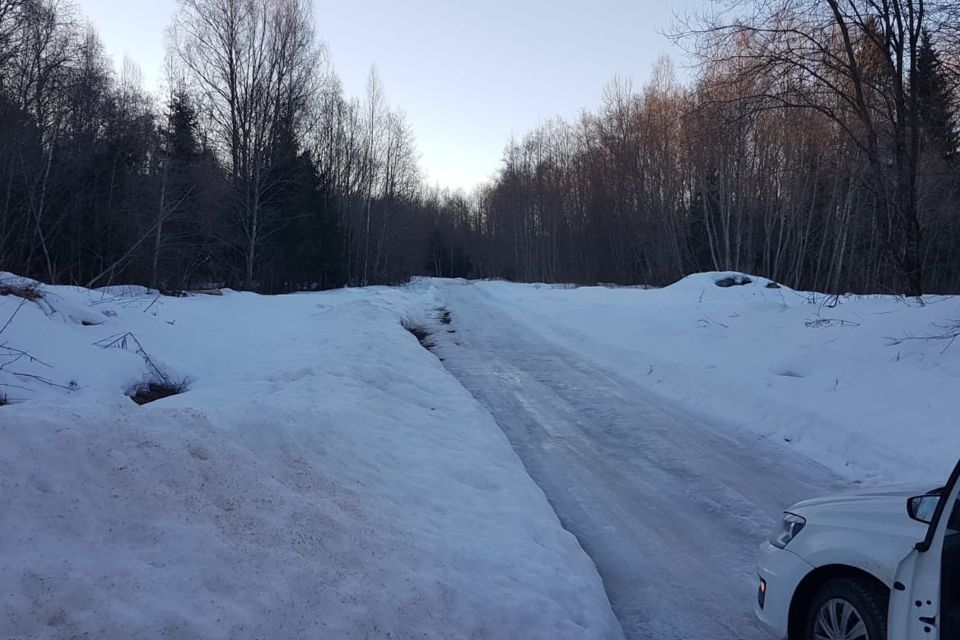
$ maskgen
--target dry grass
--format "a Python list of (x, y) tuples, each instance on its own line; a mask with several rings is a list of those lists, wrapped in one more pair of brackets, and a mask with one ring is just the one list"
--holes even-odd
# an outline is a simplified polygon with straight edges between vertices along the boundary
[(37, 285), (33, 284), (20, 285), (16, 285), (0, 282), (0, 296), (13, 296), (30, 301), (36, 301), (42, 299), (43, 296)]

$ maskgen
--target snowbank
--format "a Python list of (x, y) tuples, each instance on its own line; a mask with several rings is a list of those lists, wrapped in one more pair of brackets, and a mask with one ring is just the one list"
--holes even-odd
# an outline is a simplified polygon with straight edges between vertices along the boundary
[(943, 333), (944, 326), (960, 322), (960, 297), (927, 296), (923, 303), (892, 296), (847, 296), (838, 298), (768, 286), (769, 280), (750, 276), (751, 284), (718, 288), (716, 281), (738, 274), (709, 273), (693, 275), (663, 289), (578, 288), (486, 282), (474, 283), (477, 293), (572, 352), (601, 364), (727, 426), (752, 431), (760, 438), (773, 438), (855, 480), (885, 481), (943, 480), (960, 457), (960, 393), (960, 342), (906, 339)]
[[(438, 304), (435, 285), (422, 281), (410, 287), (268, 297), (225, 291), (223, 297), (166, 298), (136, 287), (97, 291), (42, 286), (43, 300), (23, 303), (15, 296), (0, 297), (0, 326), (17, 311), (0, 342), (30, 354), (0, 371), (9, 405), (0, 407), (0, 637), (193, 638), (613, 638), (622, 637), (593, 564), (558, 520), (490, 416), (399, 323), (402, 316), (427, 313)], [(188, 392), (139, 407), (124, 394), (159, 375), (187, 383)]]

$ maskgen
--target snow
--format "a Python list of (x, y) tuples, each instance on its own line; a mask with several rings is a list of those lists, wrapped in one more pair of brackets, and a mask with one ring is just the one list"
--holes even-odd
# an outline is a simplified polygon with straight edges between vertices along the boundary
[[(867, 483), (943, 480), (959, 455), (960, 344), (903, 338), (931, 335), (960, 320), (960, 297), (930, 296), (921, 302), (890, 296), (827, 296), (770, 287), (764, 278), (721, 289), (715, 281), (742, 274), (697, 274), (663, 289), (531, 285), (418, 279), (408, 286), (269, 297), (224, 290), (222, 296), (163, 297), (143, 287), (77, 288), (39, 285), (43, 298), (33, 302), (0, 295), (0, 391), (10, 404), (0, 407), (0, 637), (201, 638), (620, 638), (621, 626), (668, 635), (722, 619), (722, 628), (746, 638), (758, 630), (748, 622), (754, 545), (786, 502), (851, 481)], [(725, 584), (725, 595), (679, 621), (657, 611), (675, 612), (692, 571), (712, 567), (696, 584), (706, 594)], [(500, 428), (512, 434), (530, 469), (602, 568), (623, 620), (616, 620), (594, 563), (565, 529)], [(488, 403), (486, 409), (402, 325), (407, 318), (438, 330), (437, 354)], [(157, 378), (184, 384), (187, 392), (138, 407), (126, 395)], [(709, 562), (692, 550), (707, 547), (726, 551)], [(454, 313), (449, 329), (435, 319), (444, 306)]]
[(908, 339), (943, 334), (944, 327), (960, 323), (960, 296), (925, 296), (922, 302), (895, 296), (829, 296), (766, 286), (771, 281), (750, 275), (751, 284), (720, 288), (715, 281), (740, 274), (708, 273), (693, 275), (662, 289), (521, 285), (495, 281), (474, 283), (475, 294), (559, 346), (632, 380), (681, 407), (699, 413), (721, 429), (745, 431), (761, 439), (784, 443), (790, 450), (819, 462), (847, 478), (872, 484), (889, 482), (944, 481), (960, 456), (960, 393), (960, 342)]
[(767, 538), (787, 505), (811, 496), (830, 494), (850, 485), (827, 469), (770, 441), (759, 441), (747, 431), (722, 428), (612, 370), (605, 362), (592, 362), (544, 337), (536, 327), (505, 317), (503, 303), (474, 286), (448, 286), (442, 296), (453, 321), (445, 327), (434, 326), (435, 351), (470, 392), (488, 407), (564, 524), (578, 539), (594, 561), (627, 638), (669, 640), (728, 638), (759, 640), (768, 637), (755, 618), (757, 543)]
[[(167, 298), (137, 287), (99, 290), (41, 286), (43, 300), (25, 303), (13, 296), (0, 297), (0, 326), (16, 311), (0, 342), (30, 354), (0, 372), (9, 405), (0, 407), (0, 637), (197, 638), (473, 638), (477, 637), (622, 638), (593, 563), (559, 521), (492, 418), (401, 325), (401, 318), (428, 315), (439, 304), (437, 284), (419, 281), (411, 286), (270, 297), (226, 291), (223, 296)], [(188, 392), (139, 407), (125, 395), (158, 373), (172, 380), (187, 380)]]

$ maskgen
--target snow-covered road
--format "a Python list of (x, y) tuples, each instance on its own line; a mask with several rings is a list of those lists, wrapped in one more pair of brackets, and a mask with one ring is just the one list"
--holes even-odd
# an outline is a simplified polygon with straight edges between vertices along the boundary
[(628, 638), (700, 639), (765, 637), (751, 614), (756, 586), (753, 564), (757, 548), (786, 504), (844, 486), (842, 480), (824, 467), (765, 440), (728, 428), (718, 428), (694, 410), (680, 408), (612, 371), (589, 364), (506, 315), (484, 290), (470, 286), (449, 286), (445, 295), (454, 323), (433, 327), (437, 354), (453, 374), (492, 412), (527, 468), (554, 507), (565, 527), (575, 534), (596, 563), (616, 613)]

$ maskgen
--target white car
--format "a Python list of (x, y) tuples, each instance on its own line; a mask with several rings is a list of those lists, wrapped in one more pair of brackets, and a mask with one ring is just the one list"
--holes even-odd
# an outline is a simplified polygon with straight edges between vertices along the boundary
[(865, 491), (804, 501), (789, 508), (768, 542), (761, 545), (758, 569), (760, 580), (755, 614), (776, 637), (796, 640), (960, 640), (960, 462), (944, 486), (903, 487), (880, 491)]

